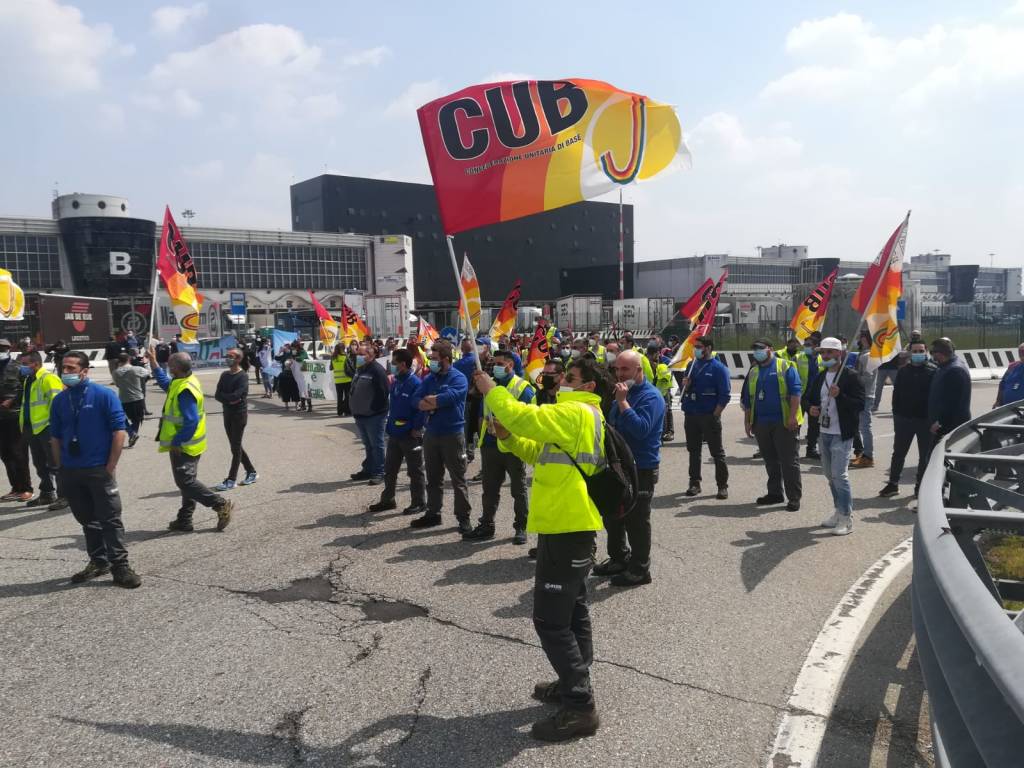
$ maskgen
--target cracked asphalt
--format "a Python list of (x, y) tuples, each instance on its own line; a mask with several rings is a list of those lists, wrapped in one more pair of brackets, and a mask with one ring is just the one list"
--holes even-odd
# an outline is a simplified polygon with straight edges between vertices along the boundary
[[(687, 453), (680, 439), (666, 447), (654, 507), (653, 585), (621, 592), (592, 579), (596, 659), (592, 675), (603, 727), (594, 738), (551, 747), (531, 741), (528, 726), (550, 710), (529, 698), (534, 682), (552, 677), (530, 623), (532, 570), (525, 548), (512, 545), (511, 504), (504, 494), (495, 541), (467, 545), (455, 534), (449, 509), (443, 527), (413, 532), (399, 513), (366, 513), (380, 489), (345, 481), (362, 459), (353, 423), (333, 416), (333, 404), (320, 404), (315, 415), (284, 414), (277, 401), (261, 400), (255, 388), (245, 446), (261, 474), (258, 484), (230, 492), (237, 506), (230, 528), (217, 534), (213, 512), (200, 510), (192, 535), (165, 531), (178, 506), (167, 460), (152, 445), (156, 420), (145, 422), (142, 441), (121, 460), (119, 475), (131, 562), (144, 580), (140, 590), (122, 591), (103, 579), (76, 587), (67, 578), (85, 563), (81, 533), (70, 514), (0, 506), (0, 692), (6, 712), (0, 739), (1, 766), (480, 766), (753, 766), (763, 764), (804, 655), (840, 597), (871, 563), (912, 532), (908, 498), (878, 499), (883, 469), (853, 471), (857, 527), (852, 537), (832, 538), (816, 526), (827, 513), (828, 490), (817, 465), (804, 464), (804, 508), (797, 513), (751, 505), (764, 488), (764, 472), (742, 432), (739, 407), (731, 405), (724, 416), (732, 477), (729, 501), (715, 501), (710, 464), (702, 497), (685, 499)], [(210, 448), (200, 464), (200, 478), (212, 485), (221, 479), (230, 459), (218, 412), (210, 410)], [(884, 414), (875, 424), (882, 465), (891, 447), (891, 420)], [(213, 392), (216, 374), (203, 373), (204, 389)], [(481, 486), (473, 484), (470, 495), (478, 506)], [(162, 401), (151, 392), (151, 411)]]

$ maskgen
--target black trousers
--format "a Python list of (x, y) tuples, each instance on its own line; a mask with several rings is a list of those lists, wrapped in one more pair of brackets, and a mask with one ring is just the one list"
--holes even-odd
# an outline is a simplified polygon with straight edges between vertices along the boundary
[(925, 418), (916, 418), (901, 416), (893, 414), (895, 433), (893, 451), (889, 472), (889, 482), (898, 485), (904, 468), (905, 459), (912, 443), (916, 438), (918, 451), (918, 462), (915, 483), (915, 488), (919, 487), (933, 448), (935, 443), (935, 436), (931, 433), (929, 420)]
[(808, 453), (815, 453), (819, 451), (818, 445), (820, 434), (820, 424), (819, 417), (812, 416), (807, 412), (805, 412), (805, 419), (807, 423), (807, 447), (806, 449)]
[(411, 505), (421, 507), (426, 505), (425, 478), (423, 462), (422, 438), (415, 438), (410, 435), (400, 437), (389, 435), (386, 447), (384, 473), (384, 487), (380, 501), (391, 502), (395, 500), (398, 474), (404, 459), (406, 465), (412, 500)]
[(197, 475), (200, 456), (189, 456), (183, 453), (173, 453), (169, 453), (174, 480), (182, 495), (181, 506), (178, 513), (178, 520), (191, 521), (197, 503), (207, 507), (220, 508), (226, 501), (199, 481)]
[(242, 441), (247, 422), (247, 410), (232, 411), (224, 410), (223, 415), (224, 426), (232, 455), (231, 463), (227, 479), (236, 480), (240, 462), (244, 466), (246, 473), (255, 473), (256, 470), (242, 446)]
[(687, 412), (684, 416), (684, 429), (687, 449), (689, 456), (689, 481), (691, 485), (700, 485), (702, 481), (702, 443), (707, 442), (709, 452), (715, 463), (715, 474), (717, 486), (724, 489), (728, 487), (729, 475), (723, 443), (721, 418), (711, 413), (701, 414)]
[(423, 450), (426, 473), (428, 514), (440, 516), (443, 499), (443, 482), (446, 469), (450, 478), (454, 496), (454, 513), (458, 521), (469, 521), (471, 510), (466, 479), (466, 453), (464, 433), (458, 433), (438, 435), (427, 433), (423, 440)]
[(651, 504), (654, 488), (658, 480), (658, 468), (653, 469), (638, 469), (638, 496), (636, 505), (624, 521), (616, 521), (606, 520), (608, 554), (611, 559), (620, 562), (629, 562), (631, 571), (643, 573), (649, 570), (652, 535), (651, 519)]
[(76, 520), (83, 528), (88, 556), (96, 565), (127, 565), (128, 557), (124, 539), (124, 529), (121, 517), (122, 506), (116, 481), (107, 472), (105, 467), (86, 468), (62, 468), (59, 472), (59, 484)]
[(32, 435), (28, 438), (31, 457), (37, 474), (40, 480), (39, 487), (42, 496), (52, 496), (55, 492), (55, 483), (56, 469), (53, 462), (53, 455), (51, 450), (49, 429), (47, 428), (37, 435)]
[(485, 443), (480, 450), (482, 465), (482, 512), (481, 523), (493, 526), (500, 498), (501, 489), (507, 475), (509, 477), (513, 502), (514, 518), (513, 526), (516, 531), (525, 531), (528, 513), (528, 499), (525, 464), (513, 454), (501, 452), (496, 444), (492, 445)]
[(139, 400), (137, 401), (122, 403), (127, 422), (127, 432), (129, 437), (138, 434), (145, 415), (145, 400)]
[(670, 390), (664, 394), (665, 406), (665, 411), (662, 436), (674, 435), (674, 415), (672, 409), (672, 395)]
[(781, 422), (772, 423), (755, 423), (753, 429), (768, 475), (767, 492), (771, 495), (782, 495), (784, 486), (786, 498), (792, 502), (800, 502), (802, 495), (802, 485), (799, 462), (797, 436)]
[(32, 492), (33, 488), (29, 471), (28, 456), (28, 443), (23, 436), (16, 416), (0, 418), (0, 458), (5, 466), (7, 476), (13, 491), (17, 493)]
[(349, 397), (351, 386), (351, 381), (347, 382), (336, 382), (337, 406), (337, 416), (347, 416), (351, 415), (349, 404)]
[(479, 431), (483, 428), (480, 423), (482, 416), (482, 398), (475, 396), (468, 396), (466, 401), (465, 412), (465, 429), (466, 453), (468, 461), (473, 461), (475, 457), (475, 451), (479, 435)]
[(592, 629), (588, 605), (586, 581), (593, 564), (596, 536), (594, 532), (574, 532), (559, 534), (541, 534), (538, 539), (533, 615), (535, 629), (548, 660), (558, 677), (562, 707), (590, 712), (595, 707), (589, 672), (593, 659)]

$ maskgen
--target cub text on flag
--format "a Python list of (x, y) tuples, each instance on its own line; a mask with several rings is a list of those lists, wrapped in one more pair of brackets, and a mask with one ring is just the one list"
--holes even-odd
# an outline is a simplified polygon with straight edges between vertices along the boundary
[(372, 335), (371, 330), (355, 311), (350, 308), (343, 301), (341, 312), (341, 323), (342, 339), (344, 343), (349, 344), (353, 341), (361, 342), (367, 337)]
[(863, 319), (871, 336), (868, 369), (872, 370), (897, 356), (902, 349), (897, 319), (898, 302), (902, 295), (902, 265), (909, 222), (909, 211), (907, 216), (892, 234), (879, 254), (873, 262), (853, 297), (850, 305), (857, 311), (862, 312)]
[(677, 160), (687, 164), (690, 158), (674, 108), (597, 80), (575, 78), (560, 80), (525, 80), (473, 85), (420, 107), (417, 114), (445, 232), (449, 235), (483, 225), (510, 220), (599, 196), (622, 185), (654, 176)]
[(171, 300), (174, 313), (180, 327), (182, 341), (195, 344), (199, 323), (199, 313), (202, 306), (203, 298), (198, 292), (198, 283), (196, 266), (167, 205), (159, 247), (157, 267)]
[(699, 312), (710, 295), (714, 287), (715, 283), (711, 278), (707, 278), (705, 282), (698, 289), (680, 308), (679, 313), (681, 317), (684, 317), (692, 321)]
[(489, 336), (496, 341), (503, 335), (510, 334), (514, 329), (517, 317), (517, 313), (521, 290), (521, 280), (516, 280), (512, 289), (505, 300), (493, 323), (489, 332)]
[(24, 319), (24, 312), (25, 298), (23, 290), (14, 282), (11, 272), (5, 269), (0, 269), (0, 320), (9, 321), (18, 321)]
[(803, 341), (814, 332), (820, 331), (824, 324), (828, 307), (838, 272), (837, 266), (803, 301), (792, 318), (789, 326), (798, 340)]

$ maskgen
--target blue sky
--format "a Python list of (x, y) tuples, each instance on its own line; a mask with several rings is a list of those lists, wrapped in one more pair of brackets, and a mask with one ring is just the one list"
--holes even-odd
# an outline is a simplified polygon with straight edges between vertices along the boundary
[(950, 251), (958, 263), (1024, 263), (1024, 155), (1018, 149), (1024, 91), (1024, 2), (796, 2), (517, 4), (514, 17), (477, 3), (208, 1), (200, 3), (9, 0), (0, 4), (0, 67), (3, 104), (0, 215), (48, 216), (52, 189), (127, 195), (136, 215), (158, 218), (166, 201), (175, 212), (191, 207), (199, 225), (289, 229), (288, 184), (327, 171), (419, 181), (429, 181), (413, 109), (426, 101), (469, 84), (499, 77), (594, 77), (677, 106), (694, 159), (693, 169), (664, 175), (626, 192), (636, 207), (636, 256), (644, 260), (716, 251), (752, 255), (759, 244), (808, 244), (814, 256), (871, 259), (908, 208), (913, 210), (907, 251)]

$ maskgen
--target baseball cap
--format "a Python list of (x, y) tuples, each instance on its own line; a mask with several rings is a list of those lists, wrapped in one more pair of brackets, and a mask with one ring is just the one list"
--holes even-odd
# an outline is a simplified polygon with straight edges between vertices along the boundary
[(842, 351), (843, 347), (842, 343), (837, 337), (825, 337), (818, 346), (818, 349)]
[(12, 346), (11, 342), (7, 339), (4, 338), (0, 338), (0, 347), (10, 347)]
[(752, 347), (761, 347), (774, 348), (774, 343), (770, 340), (766, 338), (759, 338), (752, 343)]

